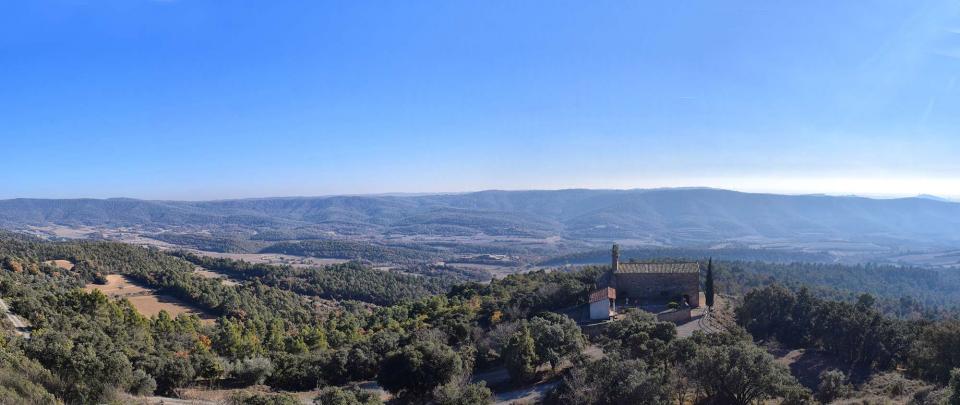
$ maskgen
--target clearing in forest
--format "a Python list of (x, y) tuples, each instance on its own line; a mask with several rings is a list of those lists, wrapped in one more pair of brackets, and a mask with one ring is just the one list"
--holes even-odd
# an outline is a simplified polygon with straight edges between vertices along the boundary
[(122, 275), (107, 275), (107, 284), (87, 284), (83, 289), (87, 291), (99, 290), (106, 295), (113, 298), (126, 298), (142, 315), (150, 317), (159, 314), (161, 310), (165, 310), (172, 318), (180, 314), (195, 314), (205, 323), (212, 323), (214, 318), (203, 311), (170, 295), (160, 294), (153, 290), (139, 285)]
[(223, 274), (209, 270), (199, 266), (195, 268), (194, 273), (202, 277), (212, 279), (219, 279), (222, 284), (229, 286), (234, 286), (239, 285), (239, 282), (231, 279), (227, 276)]
[(74, 266), (72, 262), (68, 260), (59, 259), (57, 260), (52, 260), (45, 262), (45, 263), (53, 265), (61, 269), (66, 270), (72, 270)]

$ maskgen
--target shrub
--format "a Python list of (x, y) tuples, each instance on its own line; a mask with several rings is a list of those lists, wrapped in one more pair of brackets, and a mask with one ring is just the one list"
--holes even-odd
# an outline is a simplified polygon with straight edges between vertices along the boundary
[(356, 386), (350, 386), (345, 388), (341, 387), (325, 387), (319, 392), (313, 403), (316, 405), (378, 405), (383, 403), (378, 397), (372, 393), (364, 391)]
[(256, 385), (263, 384), (268, 377), (272, 374), (274, 368), (272, 363), (269, 359), (261, 357), (252, 357), (234, 363), (233, 368), (233, 377), (239, 383), (245, 385)]
[(434, 403), (438, 405), (471, 405), (488, 404), (493, 402), (493, 397), (492, 393), (486, 386), (484, 382), (471, 384), (467, 378), (464, 378), (459, 380), (455, 380), (436, 388), (433, 393)]
[(288, 393), (278, 394), (259, 393), (242, 391), (230, 396), (226, 401), (226, 405), (300, 405), (301, 403), (298, 398)]
[(132, 377), (129, 392), (135, 395), (152, 395), (155, 391), (157, 387), (157, 384), (154, 378), (141, 369), (134, 370)]
[(817, 399), (822, 402), (827, 403), (836, 399), (848, 395), (850, 391), (850, 387), (847, 383), (847, 377), (842, 371), (836, 370), (827, 370), (820, 374), (817, 395)]

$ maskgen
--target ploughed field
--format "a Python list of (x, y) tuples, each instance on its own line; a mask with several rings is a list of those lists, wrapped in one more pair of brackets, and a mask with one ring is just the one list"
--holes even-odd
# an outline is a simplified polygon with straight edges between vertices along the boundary
[(61, 269), (66, 270), (72, 270), (74, 266), (74, 264), (68, 260), (65, 260), (60, 259), (56, 260), (53, 260), (45, 262), (52, 265), (53, 265)]
[(125, 276), (116, 274), (106, 276), (107, 283), (103, 285), (91, 283), (85, 286), (83, 290), (90, 291), (97, 290), (112, 298), (126, 298), (142, 315), (150, 317), (159, 314), (161, 310), (165, 310), (172, 318), (182, 314), (195, 314), (205, 323), (212, 323), (215, 318), (193, 306), (169, 295), (157, 293), (155, 290), (138, 285)]

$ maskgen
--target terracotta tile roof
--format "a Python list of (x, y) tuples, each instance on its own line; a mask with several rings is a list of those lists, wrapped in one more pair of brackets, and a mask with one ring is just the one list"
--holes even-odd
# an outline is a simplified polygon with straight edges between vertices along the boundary
[(606, 287), (592, 292), (589, 297), (589, 302), (592, 303), (600, 301), (607, 299), (616, 299), (616, 290), (610, 287)]
[(695, 262), (686, 262), (682, 263), (619, 263), (617, 273), (699, 273), (699, 264)]

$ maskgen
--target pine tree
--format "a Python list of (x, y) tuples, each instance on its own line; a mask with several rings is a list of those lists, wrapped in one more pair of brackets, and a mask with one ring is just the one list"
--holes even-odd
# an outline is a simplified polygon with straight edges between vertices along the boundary
[(710, 258), (708, 262), (707, 271), (704, 290), (705, 294), (706, 305), (711, 308), (713, 307), (714, 303), (714, 297), (715, 291), (714, 284), (713, 271), (712, 258)]
[(504, 350), (504, 359), (505, 365), (513, 381), (518, 382), (524, 382), (532, 380), (536, 376), (537, 358), (534, 340), (527, 325), (525, 323), (521, 329), (512, 336)]

